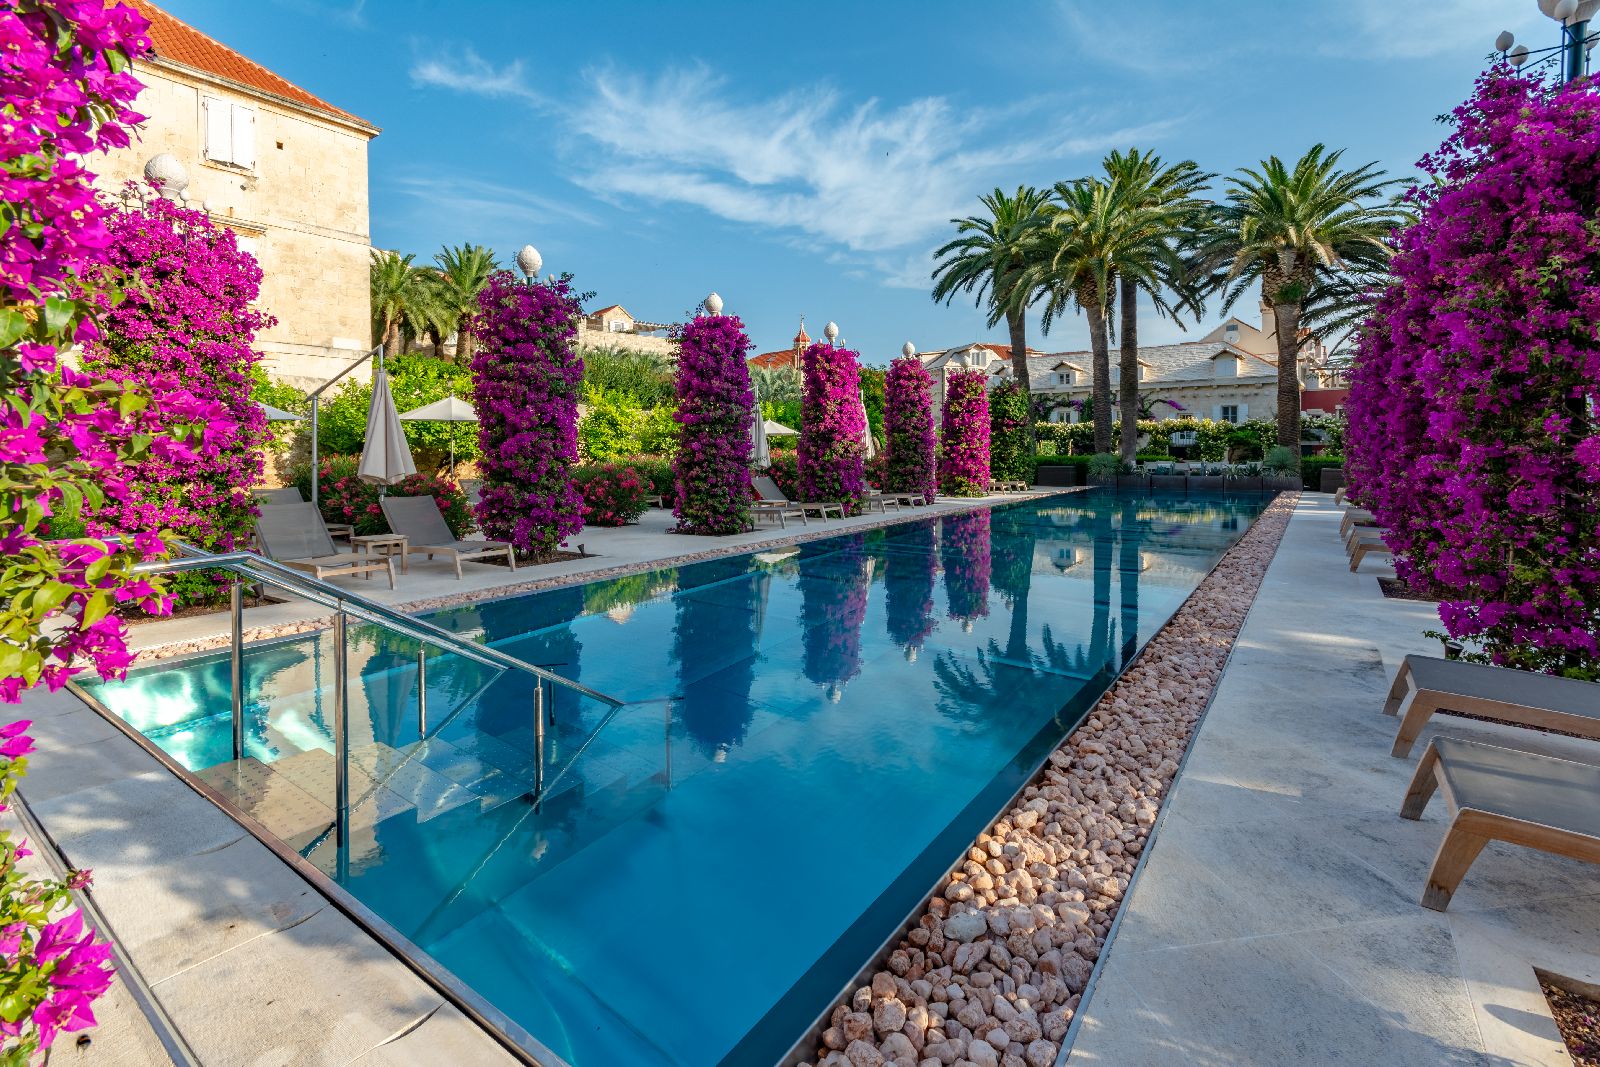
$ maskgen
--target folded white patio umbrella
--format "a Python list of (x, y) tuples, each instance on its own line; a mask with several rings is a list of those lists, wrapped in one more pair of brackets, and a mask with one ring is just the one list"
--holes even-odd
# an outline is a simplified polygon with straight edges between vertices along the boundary
[(304, 417), (267, 404), (262, 403), (257, 405), (262, 410), (269, 422), (284, 421), (302, 421)]
[(391, 485), (417, 472), (389, 389), (386, 371), (380, 367), (375, 372), (364, 445), (357, 474), (364, 481), (380, 485)]
[(756, 470), (766, 469), (771, 466), (771, 457), (766, 428), (767, 422), (762, 415), (759, 392), (754, 391), (755, 401), (752, 412), (752, 455), (751, 464)]
[(876, 457), (877, 449), (872, 435), (870, 423), (864, 403), (864, 399), (858, 391), (858, 403), (860, 407), (863, 420), (863, 441), (865, 449), (865, 458), (870, 461)]
[(767, 419), (763, 421), (763, 431), (767, 436), (786, 435), (797, 435), (798, 431), (792, 429), (774, 420)]
[[(466, 401), (452, 396), (400, 414), (398, 419), (405, 421), (477, 422), (478, 418), (472, 405)], [(450, 441), (450, 468), (453, 476), (456, 464), (454, 434)]]

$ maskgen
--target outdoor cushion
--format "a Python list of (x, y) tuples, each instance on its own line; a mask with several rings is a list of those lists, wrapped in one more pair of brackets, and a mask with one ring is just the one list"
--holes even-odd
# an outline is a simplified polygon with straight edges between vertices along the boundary
[(1600, 683), (1547, 675), (1477, 663), (1419, 655), (1407, 655), (1397, 671), (1384, 708), (1385, 715), (1398, 715), (1401, 720), (1391, 755), (1405, 757), (1435, 711), (1449, 710), (1600, 739)]

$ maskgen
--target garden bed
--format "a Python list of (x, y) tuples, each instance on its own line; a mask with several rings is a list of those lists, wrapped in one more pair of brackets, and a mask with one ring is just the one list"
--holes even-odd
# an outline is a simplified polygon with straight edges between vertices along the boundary
[(1289, 520), (1299, 494), (1280, 495), (1205, 579), (1017, 797), (936, 889), (921, 912), (877, 962), (880, 969), (847, 992), (802, 1046), (808, 1064), (835, 1067), (926, 1062), (1050, 1066), (1055, 1062), (1153, 825)]
[(1387, 598), (1408, 600), (1432, 603), (1437, 603), (1440, 598), (1425, 591), (1415, 589), (1401, 579), (1380, 576), (1376, 579), (1383, 594)]
[(1576, 1067), (1600, 1067), (1600, 1002), (1557, 985), (1541, 974), (1539, 981), (1567, 1049)]

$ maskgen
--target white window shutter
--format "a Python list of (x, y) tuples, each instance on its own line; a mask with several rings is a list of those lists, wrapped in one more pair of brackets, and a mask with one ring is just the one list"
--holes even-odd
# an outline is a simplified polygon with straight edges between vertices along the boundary
[(1238, 419), (1240, 423), (1247, 421), (1248, 417), (1248, 405), (1244, 403), (1240, 403), (1238, 406)]
[(1222, 405), (1213, 405), (1211, 420), (1220, 422), (1222, 418)]
[(231, 162), (249, 169), (254, 170), (256, 166), (255, 136), (256, 110), (235, 103), (232, 107), (232, 133), (233, 149)]
[(209, 160), (232, 163), (232, 136), (230, 106), (226, 101), (217, 98), (207, 97), (202, 100), (205, 133), (204, 144), (205, 157)]

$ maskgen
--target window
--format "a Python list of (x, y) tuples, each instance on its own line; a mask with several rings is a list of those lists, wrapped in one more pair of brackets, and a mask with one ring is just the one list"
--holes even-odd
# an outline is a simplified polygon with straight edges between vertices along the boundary
[(627, 332), (628, 324), (627, 320), (614, 318), (607, 321), (607, 330), (610, 332), (616, 332), (620, 333)]
[(1147, 368), (1142, 365), (1139, 365), (1137, 371), (1137, 380), (1142, 381), (1146, 379), (1146, 374)]
[(1215, 375), (1221, 377), (1229, 377), (1236, 376), (1238, 372), (1238, 361), (1236, 357), (1227, 354), (1223, 354), (1216, 357), (1214, 363)]
[(1055, 374), (1055, 383), (1059, 385), (1072, 386), (1075, 382), (1075, 374), (1070, 371), (1063, 371)]
[(205, 137), (205, 158), (209, 161), (252, 170), (256, 168), (255, 135), (256, 112), (254, 108), (216, 97), (207, 97), (202, 100)]
[(1239, 409), (1237, 405), (1222, 405), (1220, 408), (1220, 421), (1236, 424), (1240, 422)]

